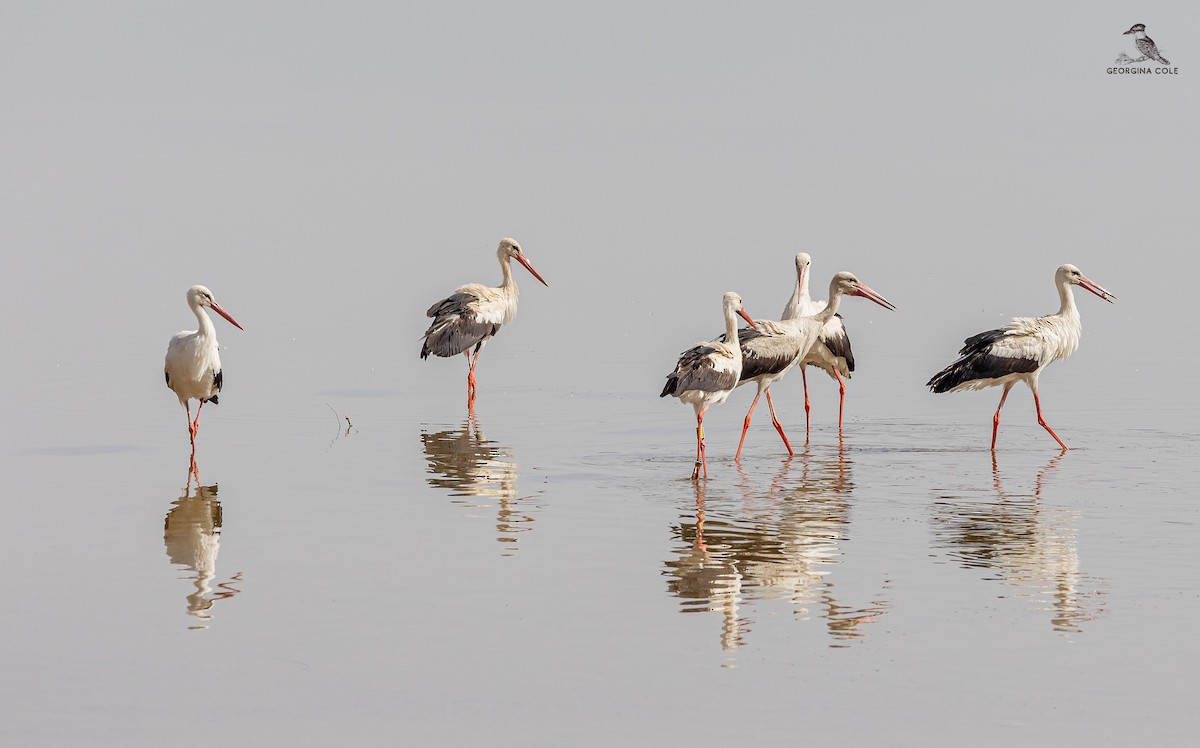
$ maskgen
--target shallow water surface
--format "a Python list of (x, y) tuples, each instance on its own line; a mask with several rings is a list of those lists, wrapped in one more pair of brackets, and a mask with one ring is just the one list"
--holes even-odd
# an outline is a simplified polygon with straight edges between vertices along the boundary
[[(745, 400), (740, 392), (708, 418), (709, 479), (689, 481), (695, 433), (691, 409), (653, 396), (653, 386), (604, 391), (600, 375), (592, 387), (523, 387), (525, 358), (496, 356), (482, 372), (480, 402), (468, 416), (460, 361), (380, 360), (404, 381), (433, 377), (419, 400), (364, 380), (339, 388), (279, 388), (248, 398), (254, 377), (239, 377), (203, 416), (197, 455), (200, 483), (188, 478), (187, 434), (165, 389), (91, 405), (90, 416), (115, 427), (77, 429), (73, 389), (54, 379), (27, 382), (28, 401), (11, 406), (32, 430), (5, 438), (9, 469), (8, 593), (5, 695), (13, 744), (79, 744), (98, 733), (126, 744), (155, 744), (193, 714), (193, 695), (246, 736), (368, 740), (387, 734), (437, 742), (713, 742), (735, 738), (749, 719), (759, 740), (787, 739), (804, 716), (809, 737), (889, 740), (900, 732), (942, 744), (1145, 737), (1133, 715), (1187, 713), (1186, 673), (1195, 650), (1187, 624), (1200, 610), (1191, 578), (1196, 520), (1195, 435), (1120, 428), (1067, 407), (1056, 425), (1077, 447), (1064, 454), (1016, 407), (995, 456), (986, 449), (991, 410), (981, 398), (967, 400), (960, 419), (863, 418), (857, 401), (839, 439), (828, 386), (816, 385), (812, 432), (805, 440), (798, 381), (778, 384), (778, 402), (797, 451), (790, 457), (767, 420), (753, 424), (741, 462), (732, 460)], [(712, 693), (738, 720), (709, 719)], [(55, 388), (65, 393), (51, 410), (34, 405)], [(1155, 679), (1129, 677), (1154, 661)]]

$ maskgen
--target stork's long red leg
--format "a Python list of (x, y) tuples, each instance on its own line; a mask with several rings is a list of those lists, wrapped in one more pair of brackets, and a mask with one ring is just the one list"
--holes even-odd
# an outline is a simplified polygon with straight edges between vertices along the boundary
[(740, 455), (748, 429), (751, 423), (753, 412), (763, 391), (759, 390), (755, 396), (744, 420), (744, 425), (737, 451), (735, 455), (735, 460), (740, 459)]
[[(994, 452), (996, 448), (996, 443), (1001, 410), (1010, 391), (1013, 385), (1013, 381), (1004, 385), (1003, 393), (993, 419), (993, 430), (991, 446), (991, 450)], [(1036, 392), (1035, 394), (1035, 402), (1036, 400)]]
[(804, 392), (804, 403), (806, 418), (806, 437), (810, 430), (810, 412), (811, 408), (807, 386), (806, 370), (806, 366), (800, 365)]
[(468, 374), (468, 400), (472, 401), (475, 395), (475, 387), (476, 383), (474, 375), (474, 362), (472, 361), (471, 350), (467, 350), (463, 352), (468, 362), (469, 367)]
[(840, 391), (839, 414), (839, 433), (841, 432), (843, 424), (844, 406), (846, 387), (845, 382), (836, 367), (833, 370), (836, 377), (839, 383)]
[(198, 435), (199, 420), (202, 408), (204, 402), (202, 399), (199, 403), (196, 416), (193, 425), (193, 434)]
[(471, 351), (467, 349), (463, 352), (467, 359), (469, 364), (468, 377), (468, 412), (474, 414), (474, 404), (477, 392), (477, 383), (474, 373), (481, 347), (481, 343), (475, 347), (474, 358), (472, 358)]
[(1047, 430), (1064, 451), (1068, 450), (1067, 446), (1058, 436), (1054, 431), (1046, 422), (1042, 414), (1039, 397), (1036, 385), (1031, 386), (1034, 397), (1038, 423)]
[(703, 425), (703, 418), (705, 413), (709, 406), (707, 404), (697, 412), (697, 458), (692, 477), (693, 480), (699, 479), (701, 468), (703, 468), (703, 477), (707, 479), (707, 472)]
[(190, 413), (190, 401), (185, 400), (185, 416), (187, 420), (189, 435), (193, 450), (194, 451), (196, 431)]
[(770, 392), (768, 387), (766, 393), (768, 404), (771, 414), (773, 424), (781, 437), (790, 455), (794, 455), (794, 452), (776, 414)]

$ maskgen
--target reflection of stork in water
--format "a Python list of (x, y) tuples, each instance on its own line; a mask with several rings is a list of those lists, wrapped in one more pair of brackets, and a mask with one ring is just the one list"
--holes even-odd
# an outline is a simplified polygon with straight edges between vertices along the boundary
[[(217, 600), (229, 598), (240, 592), (232, 584), (242, 581), (240, 572), (217, 586), (220, 592), (214, 593), (210, 583), (214, 578), (222, 524), (222, 509), (217, 497), (217, 485), (197, 486), (194, 493), (189, 493), (190, 483), (184, 495), (172, 503), (172, 508), (166, 515), (164, 526), (164, 541), (170, 562), (194, 572), (195, 591), (186, 597), (188, 614), (203, 622), (211, 620), (210, 610)], [(206, 629), (206, 623), (201, 623), (189, 628)]]
[(738, 617), (742, 577), (735, 562), (724, 553), (710, 551), (705, 535), (706, 486), (704, 482), (695, 482), (695, 524), (690, 528), (681, 523), (676, 532), (678, 539), (688, 544), (676, 551), (678, 558), (667, 562), (665, 574), (673, 578), (668, 582), (668, 590), (684, 600), (683, 612), (700, 612), (721, 611), (723, 619), (721, 643), (723, 649), (732, 650), (744, 644), (743, 629), (751, 622)]
[[(820, 609), (816, 616), (825, 619), (829, 635), (839, 642), (860, 637), (863, 633), (859, 626), (875, 621), (888, 609), (888, 603), (875, 599), (868, 608), (857, 609), (841, 604), (833, 593), (834, 584), (828, 579), (832, 565), (837, 563), (849, 518), (850, 462), (841, 449), (834, 459), (814, 459), (808, 451), (784, 461), (765, 489), (755, 489), (749, 475), (739, 467), (742, 501), (710, 501), (702, 487), (697, 487), (695, 523), (681, 522), (673, 532), (683, 544), (676, 548), (677, 557), (665, 564), (671, 592), (685, 600), (683, 612), (717, 611), (723, 612), (722, 647), (730, 650), (744, 643), (753, 621), (737, 614), (749, 605), (770, 600), (789, 600), (798, 620), (809, 620), (811, 606)], [(799, 463), (803, 477), (799, 484), (792, 472)]]
[[(504, 555), (512, 555), (516, 550), (518, 533), (529, 531), (534, 518), (527, 514), (533, 507), (519, 503), (517, 492), (518, 464), (511, 461), (511, 450), (485, 438), (475, 416), (471, 414), (460, 428), (420, 434), (427, 461), (428, 483), (433, 486), (448, 489), (451, 496), (496, 499), (498, 541), (510, 545)], [(470, 508), (483, 508), (493, 506), (489, 501), (455, 501)]]
[(944, 496), (933, 505), (934, 539), (964, 568), (995, 570), (1000, 581), (1022, 590), (1022, 596), (1036, 599), (1040, 604), (1038, 609), (1051, 611), (1051, 625), (1057, 632), (1081, 633), (1083, 623), (1096, 619), (1102, 612), (1103, 581), (1081, 576), (1075, 526), (1079, 516), (1077, 511), (1042, 507), (1041, 499), (1043, 488), (1053, 474), (1065, 453), (1059, 453), (1035, 474), (1032, 494), (1005, 491), (1003, 477), (993, 453), (992, 468), (992, 486), (995, 500), (974, 500), (960, 496)]

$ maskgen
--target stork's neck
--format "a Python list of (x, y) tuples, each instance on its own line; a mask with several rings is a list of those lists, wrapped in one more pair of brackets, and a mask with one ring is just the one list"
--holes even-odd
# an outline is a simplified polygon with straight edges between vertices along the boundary
[(507, 256), (501, 256), (500, 261), (503, 274), (503, 279), (500, 288), (508, 294), (515, 297), (517, 293), (517, 288), (511, 265), (511, 258)]
[(738, 343), (738, 331), (737, 314), (734, 306), (726, 306), (724, 310), (726, 325), (726, 335), (725, 339), (729, 344), (729, 348), (734, 352), (735, 358), (741, 358), (741, 349)]
[(830, 285), (828, 302), (822, 310), (813, 316), (821, 321), (822, 325), (826, 323), (835, 316), (840, 306), (840, 302), (843, 295), (842, 288), (835, 282)]
[(1060, 308), (1058, 315), (1079, 320), (1079, 315), (1075, 302), (1071, 283), (1065, 281), (1059, 284)]
[(811, 300), (809, 292), (809, 274), (807, 269), (798, 272), (796, 287), (791, 298), (788, 302), (781, 317), (782, 322), (800, 317), (802, 308)]
[(191, 306), (193, 312), (197, 318), (199, 326), (198, 331), (201, 336), (211, 339), (215, 339), (215, 329), (211, 319), (199, 303)]

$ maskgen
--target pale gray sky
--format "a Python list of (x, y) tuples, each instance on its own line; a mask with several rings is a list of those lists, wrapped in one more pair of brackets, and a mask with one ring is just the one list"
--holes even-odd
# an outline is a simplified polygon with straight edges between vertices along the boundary
[[(1004, 4), (606, 3), (149, 3), (6, 3), (0, 28), (0, 85), (5, 101), (0, 196), (10, 289), (4, 301), (4, 336), (36, 359), (52, 355), (40, 341), (119, 323), (118, 339), (95, 336), (74, 346), (152, 351), (187, 318), (179, 300), (189, 284), (207, 283), (254, 333), (260, 352), (269, 336), (308, 336), (316, 346), (362, 348), (388, 338), (415, 350), (427, 305), (464, 281), (498, 282), (493, 251), (500, 236), (515, 236), (552, 285), (546, 290), (523, 278), (522, 313), (488, 353), (555, 349), (570, 359), (601, 345), (626, 347), (640, 375), (658, 379), (684, 345), (720, 330), (720, 293), (736, 289), (754, 315), (778, 316), (789, 290), (790, 256), (800, 249), (813, 254), (816, 291), (835, 270), (849, 269), (899, 305), (895, 315), (851, 301), (846, 315), (862, 364), (887, 361), (915, 397), (926, 376), (951, 359), (962, 337), (1013, 316), (1054, 312), (1053, 269), (1070, 261), (1121, 297), (1116, 308), (1084, 300), (1083, 366), (1152, 371), (1154, 360), (1126, 360), (1131, 348), (1157, 359), (1178, 345), (1177, 326), (1196, 318), (1187, 293), (1170, 282), (1195, 276), (1196, 198), (1200, 13), (1194, 3)], [(1120, 32), (1142, 21), (1180, 74), (1115, 77), (1104, 72), (1133, 40)], [(585, 341), (562, 340), (581, 327), (590, 333)]]

